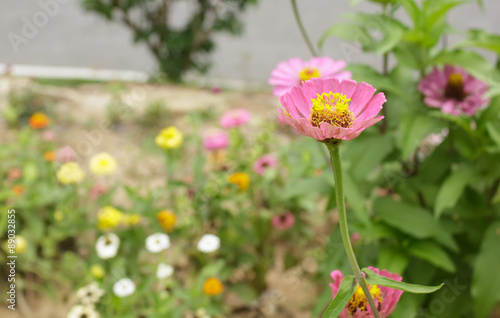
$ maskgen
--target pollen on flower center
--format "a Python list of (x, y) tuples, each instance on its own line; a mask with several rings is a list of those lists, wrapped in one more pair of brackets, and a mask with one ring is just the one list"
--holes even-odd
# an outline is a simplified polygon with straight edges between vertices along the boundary
[(454, 99), (459, 101), (463, 101), (467, 95), (464, 89), (463, 78), (461, 74), (459, 73), (453, 73), (449, 75), (447, 85), (446, 85), (444, 94), (446, 98)]
[[(367, 300), (361, 287), (358, 285), (355, 292), (349, 301), (347, 306), (350, 313), (355, 313), (358, 311), (367, 311)], [(370, 289), (370, 293), (374, 299), (378, 301), (379, 307), (383, 300), (382, 294), (380, 288), (376, 285), (371, 285), (373, 286), (368, 285), (369, 289)]]
[(348, 99), (345, 94), (329, 92), (329, 93), (317, 94), (317, 98), (312, 100), (313, 105), (311, 113), (310, 120), (312, 125), (318, 127), (324, 122), (326, 122), (334, 126), (349, 128), (353, 125), (355, 118), (353, 114), (349, 109), (349, 103), (352, 99)]
[(313, 78), (319, 77), (321, 76), (320, 71), (316, 68), (308, 67), (306, 67), (300, 71), (299, 74), (301, 81), (305, 81), (310, 79)]

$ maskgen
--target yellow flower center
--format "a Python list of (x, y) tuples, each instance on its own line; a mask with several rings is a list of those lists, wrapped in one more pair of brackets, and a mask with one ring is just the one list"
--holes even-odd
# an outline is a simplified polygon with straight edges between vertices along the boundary
[(300, 71), (299, 74), (301, 81), (305, 81), (310, 79), (313, 78), (320, 77), (321, 75), (318, 69), (316, 68), (308, 67), (306, 67)]
[(349, 128), (353, 125), (355, 118), (353, 114), (349, 109), (349, 102), (352, 100), (347, 98), (345, 94), (329, 92), (330, 93), (317, 94), (317, 98), (312, 100), (313, 105), (310, 120), (313, 126), (319, 127), (321, 123), (326, 122), (334, 126)]
[[(354, 313), (358, 311), (367, 311), (367, 300), (361, 287), (360, 288), (359, 284), (354, 294), (349, 301), (347, 305), (349, 313)], [(373, 286), (368, 285), (369, 289), (370, 289), (370, 293), (375, 300), (378, 300), (379, 305), (383, 300), (382, 294), (380, 288), (376, 285), (371, 285)]]
[(467, 95), (464, 89), (463, 78), (461, 74), (459, 73), (453, 73), (449, 75), (447, 85), (446, 85), (444, 94), (446, 98), (453, 99), (460, 101), (463, 101)]

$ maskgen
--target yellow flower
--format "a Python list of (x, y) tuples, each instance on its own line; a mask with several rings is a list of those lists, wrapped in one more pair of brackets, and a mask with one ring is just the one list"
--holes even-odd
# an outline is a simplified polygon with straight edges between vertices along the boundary
[(14, 243), (15, 247), (10, 244), (8, 240), (5, 243), (5, 249), (6, 251), (10, 251), (11, 248), (14, 248), (15, 254), (20, 254), (24, 253), (27, 247), (27, 241), (22, 236), (18, 235), (15, 236)]
[(98, 175), (109, 175), (113, 173), (117, 168), (117, 164), (115, 159), (108, 153), (103, 152), (93, 156), (90, 160), (90, 169), (93, 174)]
[(76, 162), (67, 162), (62, 165), (57, 172), (57, 178), (61, 183), (66, 185), (69, 184), (73, 184), (81, 182), (85, 177), (85, 173), (84, 172)]
[(44, 152), (43, 155), (44, 160), (48, 161), (46, 162), (51, 162), (55, 161), (56, 157), (56, 153), (53, 151), (46, 151), (48, 152)]
[(160, 223), (161, 226), (168, 232), (172, 231), (174, 227), (177, 220), (177, 219), (174, 213), (168, 210), (162, 210), (164, 211), (160, 211), (157, 215), (157, 218)]
[(203, 291), (206, 295), (213, 296), (221, 294), (223, 291), (223, 285), (217, 278), (211, 277), (213, 278), (208, 278), (204, 283), (203, 287)]
[(57, 211), (53, 213), (55, 214), (53, 215), (55, 220), (58, 221), (62, 221), (64, 218), (64, 213), (61, 211)]
[(229, 177), (228, 181), (229, 183), (237, 185), (239, 189), (243, 191), (247, 189), (249, 185), (250, 179), (247, 173), (239, 172), (231, 175)]
[(139, 223), (141, 219), (140, 215), (138, 214), (130, 214), (132, 215), (128, 215), (124, 216), (124, 223), (126, 223), (128, 225), (135, 225)]
[(105, 273), (104, 268), (103, 270), (102, 266), (95, 264), (96, 265), (92, 265), (90, 269), (90, 272), (94, 278), (99, 279), (103, 277), (104, 277)]
[(183, 136), (181, 132), (176, 128), (172, 126), (170, 126), (160, 131), (160, 133), (156, 136), (155, 141), (158, 146), (165, 149), (170, 149), (177, 148), (181, 145), (183, 140)]
[(97, 214), (98, 222), (98, 228), (102, 230), (114, 229), (115, 228), (123, 221), (124, 216), (122, 212), (113, 207), (109, 206), (105, 206), (99, 210)]

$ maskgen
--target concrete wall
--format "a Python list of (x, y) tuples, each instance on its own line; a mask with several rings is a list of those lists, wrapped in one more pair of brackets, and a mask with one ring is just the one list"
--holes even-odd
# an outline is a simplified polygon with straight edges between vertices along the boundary
[[(45, 3), (51, 0), (1, 0), (0, 5), (0, 19), (2, 27), (0, 33), (0, 63), (8, 63), (59, 66), (78, 66), (145, 71), (156, 63), (143, 44), (133, 44), (131, 32), (119, 22), (108, 22), (94, 14), (82, 11), (79, 0), (56, 0), (61, 3), (58, 11), (46, 21), (38, 13), (42, 11), (40, 2)], [(272, 68), (280, 61), (295, 56), (309, 58), (309, 53), (295, 23), (289, 0), (260, 0), (259, 6), (248, 10), (244, 17), (246, 28), (245, 34), (238, 38), (222, 35), (216, 37), (217, 49), (212, 57), (213, 67), (210, 74), (215, 77), (264, 82)], [(341, 21), (343, 14), (359, 10), (372, 12), (380, 8), (365, 1), (352, 8), (347, 0), (299, 0), (298, 4), (302, 12), (304, 23), (315, 42), (327, 27), (336, 22)], [(484, 0), (487, 10), (483, 14), (475, 4), (468, 4), (453, 10), (449, 21), (460, 31), (469, 27), (482, 28), (488, 31), (500, 33), (500, 0)], [(346, 56), (342, 52), (340, 40), (332, 39), (325, 46), (323, 53), (337, 59), (349, 59), (353, 62), (367, 62), (378, 67), (380, 58), (359, 53)], [(8, 34), (12, 32), (21, 35), (26, 19), (30, 21), (37, 18), (42, 26), (38, 28), (37, 34), (19, 46), (17, 53), (9, 42)]]

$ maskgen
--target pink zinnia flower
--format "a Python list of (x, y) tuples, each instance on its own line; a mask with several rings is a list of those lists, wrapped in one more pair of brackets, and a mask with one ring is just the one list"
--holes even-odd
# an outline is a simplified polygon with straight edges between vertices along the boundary
[(62, 148), (61, 148), (57, 151), (57, 155), (56, 156), (58, 161), (61, 162), (67, 162), (75, 160), (76, 156), (76, 152), (71, 147), (67, 146)]
[(211, 130), (209, 130), (203, 137), (203, 142), (205, 149), (209, 150), (226, 149), (229, 143), (229, 138), (226, 132), (221, 130), (215, 129)]
[(327, 79), (312, 79), (303, 83), (302, 87), (294, 86), (291, 90), (279, 97), (285, 111), (279, 109), (284, 120), (291, 126), (304, 135), (309, 136), (321, 141), (327, 139), (350, 140), (356, 137), (365, 129), (382, 120), (383, 116), (376, 117), (386, 99), (383, 93), (372, 94), (377, 90), (365, 82), (358, 84), (352, 80), (341, 80), (334, 78)]
[(277, 158), (271, 155), (263, 155), (254, 162), (253, 168), (254, 172), (255, 172), (260, 175), (264, 175), (265, 172), (267, 168), (274, 167), (277, 165)]
[(424, 102), (430, 107), (441, 108), (442, 112), (458, 116), (463, 114), (471, 116), (475, 114), (477, 110), (488, 103), (489, 99), (482, 96), (488, 91), (488, 85), (482, 81), (473, 77), (462, 68), (446, 64), (442, 70), (435, 67), (431, 73), (422, 79), (417, 88), (425, 95)]
[(351, 79), (352, 73), (343, 70), (347, 63), (341, 59), (336, 61), (328, 57), (314, 57), (308, 61), (304, 61), (299, 58), (294, 58), (287, 60), (289, 61), (279, 63), (275, 69), (271, 72), (271, 76), (268, 81), (269, 84), (274, 86), (273, 93), (276, 96), (280, 96), (296, 85), (300, 85), (304, 81), (317, 77), (326, 78)]
[(98, 184), (97, 184), (93, 186), (90, 191), (90, 195), (91, 199), (95, 201), (96, 200), (102, 195), (107, 193), (107, 189), (105, 186)]
[(295, 223), (295, 215), (288, 211), (282, 214), (278, 215), (277, 215), (272, 218), (272, 224), (276, 229), (281, 230), (286, 230), (292, 227)]
[(221, 118), (220, 121), (221, 126), (225, 128), (232, 128), (244, 125), (245, 124), (249, 121), (251, 116), (250, 112), (245, 109), (239, 108), (241, 109), (237, 109), (226, 112)]
[[(399, 299), (402, 295), (403, 291), (383, 286), (373, 285), (368, 285), (371, 294), (377, 306), (381, 318), (386, 318), (393, 312)], [(374, 317), (373, 313), (359, 284), (358, 287), (346, 306), (339, 316), (339, 318), (369, 318)], [(332, 298), (335, 298), (344, 275), (340, 271), (336, 270), (331, 273), (331, 276), (334, 282), (330, 284), (332, 291)], [(380, 275), (400, 282), (403, 278), (397, 274), (391, 273), (385, 270), (380, 270), (373, 267), (367, 267), (370, 269)]]
[(211, 90), (213, 94), (217, 94), (221, 93), (222, 90), (221, 89), (219, 86), (213, 86), (211, 89)]

